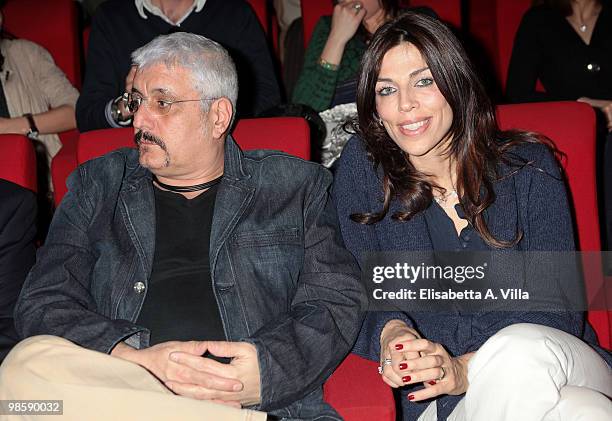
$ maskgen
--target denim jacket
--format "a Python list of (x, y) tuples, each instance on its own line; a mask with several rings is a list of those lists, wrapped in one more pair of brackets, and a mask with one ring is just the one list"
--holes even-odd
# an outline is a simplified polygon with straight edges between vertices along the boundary
[[(343, 245), (334, 208), (329, 198), (331, 175), (319, 165), (280, 153), (267, 151), (242, 152), (229, 136), (225, 145), (224, 175), (217, 191), (210, 242), (211, 278), (226, 337), (231, 341), (246, 341), (256, 345), (261, 376), (261, 404), (255, 408), (290, 418), (338, 417), (322, 399), (322, 384), (350, 350), (358, 333), (366, 302), (355, 261)], [(151, 172), (139, 165), (137, 150), (121, 149), (81, 165), (68, 179), (69, 191), (55, 214), (45, 246), (39, 252), (37, 262), (27, 279), (16, 307), (16, 326), (21, 337), (45, 334), (61, 336), (86, 348), (109, 353), (120, 340), (140, 349), (148, 346), (149, 330), (135, 324), (145, 298), (153, 262), (155, 239), (155, 206)]]

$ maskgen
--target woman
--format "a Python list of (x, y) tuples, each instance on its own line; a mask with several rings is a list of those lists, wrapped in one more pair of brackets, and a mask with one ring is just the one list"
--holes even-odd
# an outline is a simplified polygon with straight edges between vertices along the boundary
[[(524, 16), (517, 32), (508, 73), (507, 90), (508, 99), (512, 102), (523, 102), (565, 100), (576, 100), (588, 103), (596, 109), (602, 112), (602, 125), (612, 131), (612, 10), (608, 0), (535, 0), (533, 6)], [(542, 84), (546, 92), (535, 90), (538, 79)]]
[[(79, 92), (72, 86), (63, 73), (55, 64), (49, 53), (37, 44), (21, 39), (8, 39), (3, 32), (0, 41), (0, 80), (2, 91), (0, 98), (0, 134), (22, 134), (38, 140), (44, 145), (46, 157), (49, 163), (62, 146), (57, 133), (77, 128), (74, 109)], [(0, 12), (0, 28), (2, 25), (3, 16)], [(1, 8), (6, 1), (0, 1)]]
[[(595, 109), (597, 114), (598, 164), (598, 176), (601, 196), (605, 198), (602, 207), (606, 215), (602, 224), (606, 230), (607, 250), (612, 246), (612, 5), (609, 0), (535, 0), (531, 9), (524, 15), (516, 36), (508, 73), (507, 96), (511, 102), (574, 100), (587, 103)], [(536, 91), (536, 83), (539, 79), (546, 92)]]
[[(307, 105), (319, 112), (340, 104), (354, 102), (359, 62), (373, 33), (384, 23), (395, 17), (399, 11), (399, 0), (336, 0), (333, 15), (321, 17), (314, 30), (305, 55), (303, 68), (293, 93), (292, 102)], [(436, 15), (430, 8), (417, 8), (421, 12)]]
[[(557, 165), (547, 146), (528, 133), (502, 132), (497, 127), (494, 110), (460, 43), (444, 25), (426, 16), (410, 13), (380, 27), (363, 58), (357, 94), (358, 119), (354, 126), (360, 139), (354, 138), (344, 150), (336, 175), (333, 193), (345, 242), (364, 268), (372, 252), (450, 250), (479, 251), (573, 251), (572, 225), (564, 185)], [(587, 412), (578, 401), (592, 409), (587, 419), (601, 419), (602, 410), (607, 418), (612, 410), (606, 395), (612, 395), (612, 373), (602, 356), (610, 356), (598, 347), (592, 330), (577, 312), (516, 311), (512, 312), (369, 312), (353, 352), (381, 362), (381, 377), (392, 387), (401, 387), (404, 420), (466, 419), (473, 420), (542, 420), (547, 413), (561, 412), (562, 419), (573, 419), (577, 412)]]

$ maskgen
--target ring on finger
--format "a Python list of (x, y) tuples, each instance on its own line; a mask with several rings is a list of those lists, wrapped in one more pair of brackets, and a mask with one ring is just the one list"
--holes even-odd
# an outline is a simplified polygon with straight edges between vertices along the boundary
[(383, 373), (384, 367), (388, 365), (392, 365), (392, 361), (390, 358), (386, 358), (382, 361), (381, 365), (378, 366), (378, 373), (381, 374)]
[(354, 8), (357, 13), (358, 13), (360, 9), (362, 9), (363, 6), (359, 3), (355, 3), (353, 6), (353, 10)]
[(440, 368), (442, 372), (438, 378), (436, 378), (436, 381), (440, 381), (445, 378), (446, 374), (446, 372), (444, 368), (445, 367), (440, 366), (439, 368)]

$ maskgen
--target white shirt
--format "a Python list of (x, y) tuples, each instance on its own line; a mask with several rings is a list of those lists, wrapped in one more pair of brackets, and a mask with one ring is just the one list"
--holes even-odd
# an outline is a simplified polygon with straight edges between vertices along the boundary
[(168, 18), (158, 7), (152, 4), (150, 0), (135, 0), (135, 5), (140, 15), (143, 19), (147, 19), (147, 15), (145, 14), (144, 9), (145, 9), (152, 14), (158, 16), (168, 23), (172, 25), (180, 26), (183, 21), (195, 10), (196, 13), (201, 11), (205, 4), (207, 0), (194, 0), (192, 7), (188, 9), (184, 16), (175, 23)]

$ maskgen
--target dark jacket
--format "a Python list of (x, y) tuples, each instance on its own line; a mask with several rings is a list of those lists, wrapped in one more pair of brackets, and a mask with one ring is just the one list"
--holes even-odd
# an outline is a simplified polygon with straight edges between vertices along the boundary
[(14, 327), (13, 314), (15, 303), (28, 273), (35, 261), (36, 209), (36, 196), (30, 191), (14, 183), (0, 179), (0, 363), (16, 343), (18, 338)]
[[(334, 209), (328, 194), (332, 176), (319, 165), (276, 152), (262, 151), (242, 153), (232, 139), (228, 138), (225, 148), (224, 174), (216, 195), (210, 242), (210, 262), (213, 287), (226, 336), (229, 341), (248, 341), (257, 347), (261, 377), (262, 402), (258, 409), (289, 417), (310, 418), (320, 415), (337, 416), (322, 399), (322, 384), (352, 347), (358, 332), (365, 300), (355, 260), (343, 246)], [(45, 334), (61, 336), (87, 348), (107, 353), (121, 340), (140, 349), (148, 346), (149, 332), (145, 327), (135, 325), (147, 291), (155, 245), (155, 206), (151, 172), (139, 165), (137, 150), (122, 149), (81, 165), (68, 179), (69, 191), (56, 212), (46, 242), (20, 296), (16, 310), (16, 327), (22, 337)], [(144, 288), (134, 288), (138, 282), (144, 283)]]
[[(522, 238), (512, 250), (521, 251), (573, 251), (574, 247), (571, 215), (564, 184), (556, 161), (544, 145), (530, 144), (516, 148), (511, 152), (524, 162), (531, 162), (512, 175), (494, 183), (495, 201), (485, 212), (488, 226), (495, 238), (507, 241), (513, 240), (518, 232), (522, 232)], [(360, 140), (354, 137), (344, 149), (335, 178), (333, 196), (338, 212), (342, 233), (347, 247), (362, 264), (365, 253), (379, 251), (425, 251), (433, 248), (423, 212), (408, 221), (400, 222), (391, 219), (391, 215), (403, 208), (397, 200), (392, 201), (389, 212), (381, 222), (373, 225), (363, 225), (352, 221), (349, 216), (355, 213), (380, 211), (382, 207), (382, 182), (366, 155)], [(423, 337), (443, 345), (451, 355), (457, 356), (477, 350), (490, 337), (504, 327), (519, 323), (531, 323), (549, 326), (568, 332), (587, 341), (610, 363), (610, 355), (596, 345), (596, 337), (591, 327), (586, 323), (582, 312), (504, 312), (496, 311), (476, 315), (425, 312), (414, 314), (387, 312), (368, 312), (353, 352), (378, 362), (380, 353), (379, 335), (387, 321), (396, 318), (403, 319), (418, 330)], [(438, 419), (445, 420), (462, 396), (444, 396), (437, 399)], [(409, 403), (405, 396), (402, 400), (405, 420), (416, 419), (430, 402)], [(511, 169), (507, 168), (500, 173), (508, 175)]]
[(99, 6), (93, 19), (87, 54), (87, 65), (82, 92), (76, 105), (76, 118), (80, 132), (110, 127), (105, 116), (105, 108), (110, 101), (124, 93), (125, 81), (131, 66), (131, 53), (161, 35), (182, 31), (202, 35), (219, 43), (228, 50), (237, 67), (240, 89), (240, 98), (236, 107), (241, 117), (252, 116), (275, 106), (280, 102), (280, 92), (268, 46), (262, 28), (255, 14), (246, 2), (237, 0), (208, 0), (200, 13), (192, 12), (179, 27), (172, 26), (161, 18), (146, 12), (147, 20), (140, 16), (133, 0), (109, 0)]

